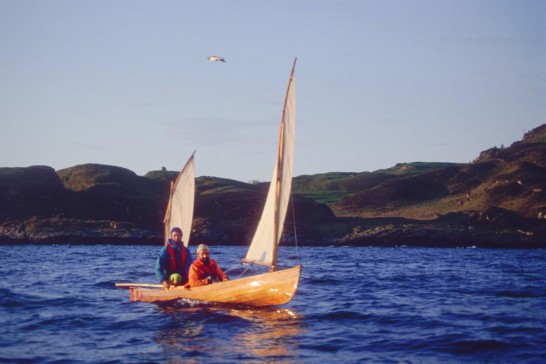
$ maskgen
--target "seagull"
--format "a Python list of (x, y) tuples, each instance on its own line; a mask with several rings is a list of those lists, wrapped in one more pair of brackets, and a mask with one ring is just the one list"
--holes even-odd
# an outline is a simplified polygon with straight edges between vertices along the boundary
[(211, 56), (207, 58), (209, 59), (208, 60), (212, 62), (218, 62), (216, 61), (226, 62), (224, 58), (216, 56)]

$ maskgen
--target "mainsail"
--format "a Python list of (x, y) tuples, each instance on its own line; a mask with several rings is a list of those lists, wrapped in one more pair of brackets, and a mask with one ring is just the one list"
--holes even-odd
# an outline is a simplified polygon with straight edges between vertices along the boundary
[(275, 165), (264, 209), (256, 231), (244, 261), (271, 266), (272, 270), (276, 270), (277, 248), (282, 232), (291, 192), (292, 172), (294, 153), (295, 131), (295, 70), (296, 60), (294, 60), (285, 98), (281, 121), (279, 141), (277, 161)]
[(165, 237), (164, 242), (166, 243), (170, 237), (170, 232), (173, 227), (179, 227), (183, 230), (183, 235), (182, 239), (187, 247), (190, 238), (193, 216), (195, 189), (194, 151), (180, 172), (175, 182), (171, 184), (170, 196), (164, 220), (165, 226)]

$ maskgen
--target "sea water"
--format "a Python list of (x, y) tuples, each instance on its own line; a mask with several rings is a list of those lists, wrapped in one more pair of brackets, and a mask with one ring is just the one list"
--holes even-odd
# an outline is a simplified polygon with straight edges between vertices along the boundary
[[(280, 262), (290, 265), (301, 263), (303, 267), (298, 292), (290, 303), (280, 307), (256, 309), (227, 307), (183, 301), (161, 306), (152, 303), (130, 302), (128, 290), (113, 287), (115, 282), (134, 282), (155, 283), (154, 266), (159, 246), (73, 245), (0, 245), (0, 362), (13, 363), (259, 363), (314, 363), (318, 362), (355, 363), (542, 363), (546, 362), (546, 250), (522, 250), (347, 247), (280, 247)], [(245, 247), (212, 246), (212, 255), (226, 271), (236, 265), (245, 252)]]

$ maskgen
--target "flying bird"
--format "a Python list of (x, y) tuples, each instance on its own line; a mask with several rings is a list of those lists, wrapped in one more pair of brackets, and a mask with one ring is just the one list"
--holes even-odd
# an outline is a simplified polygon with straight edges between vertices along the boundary
[(218, 62), (216, 61), (226, 62), (224, 58), (216, 56), (211, 56), (207, 58), (209, 59), (208, 60), (212, 62)]

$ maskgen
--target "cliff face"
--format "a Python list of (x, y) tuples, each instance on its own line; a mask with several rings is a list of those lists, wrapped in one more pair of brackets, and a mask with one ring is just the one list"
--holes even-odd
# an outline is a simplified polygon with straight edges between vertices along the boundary
[[(483, 152), (471, 163), (465, 164), (417, 162), (397, 165), (391, 168), (372, 172), (348, 173), (328, 173), (294, 178), (294, 209), (289, 209), (283, 242), (293, 241), (292, 212), (295, 216), (299, 244), (393, 245), (408, 244), (444, 246), (465, 245), (520, 247), (546, 246), (546, 124), (525, 134), (523, 139), (506, 148), (492, 148)], [(87, 164), (56, 171), (46, 165), (23, 168), (0, 168), (0, 243), (28, 242), (111, 243), (162, 243), (162, 222), (168, 196), (170, 181), (176, 179), (177, 171), (156, 171), (140, 176), (124, 168), (94, 164)], [(250, 184), (214, 177), (199, 177), (196, 181), (197, 188), (192, 243), (248, 244), (259, 219), (269, 184)]]
[(472, 163), (447, 165), (419, 163), (401, 164), (389, 170), (376, 171), (370, 174), (356, 174), (347, 178), (340, 178), (335, 181), (337, 186), (345, 186), (350, 179), (353, 185), (366, 186), (359, 189), (344, 189), (341, 198), (331, 203), (331, 207), (337, 216), (370, 217), (403, 217), (413, 219), (430, 219), (442, 214), (457, 212), (467, 213), (472, 211), (483, 212), (492, 207), (498, 207), (528, 218), (535, 218), (546, 212), (546, 124), (525, 134), (523, 139), (506, 148), (492, 148), (483, 152)]
[(58, 176), (52, 168), (44, 166), (37, 166), (26, 168), (0, 168), (0, 221), (13, 218), (17, 219), (26, 218), (37, 215), (46, 216), (52, 215), (62, 210), (66, 192)]
[(90, 164), (66, 169), (55, 172), (52, 168), (43, 166), (34, 166), (26, 168), (0, 168), (0, 241), (9, 242), (21, 241), (32, 242), (89, 242), (102, 241), (109, 242), (117, 240), (131, 242), (148, 239), (143, 232), (154, 238), (162, 217), (160, 211), (164, 203), (161, 192), (164, 187), (160, 182), (137, 176), (131, 171), (118, 167)]
[[(143, 178), (124, 168), (94, 164), (87, 164), (56, 171), (46, 166), (34, 166), (26, 168), (0, 168), (0, 243), (24, 242), (45, 243), (162, 243), (163, 221), (171, 181), (177, 177), (177, 172), (160, 171), (150, 172)], [(268, 184), (253, 185), (231, 180), (209, 177), (201, 177), (196, 180), (197, 192), (194, 217), (194, 240), (207, 243), (246, 244), (252, 239), (253, 230), (259, 219), (267, 191)], [(309, 225), (335, 220), (334, 216), (328, 207), (317, 203), (311, 199), (295, 196), (294, 201), (295, 209), (302, 212), (301, 226), (304, 230)], [(291, 220), (291, 211), (287, 216)]]

